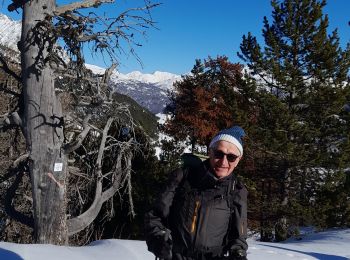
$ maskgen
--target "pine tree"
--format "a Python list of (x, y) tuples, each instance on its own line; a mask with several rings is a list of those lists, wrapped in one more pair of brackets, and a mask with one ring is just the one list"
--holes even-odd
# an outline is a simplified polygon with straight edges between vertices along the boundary
[[(349, 167), (349, 163), (344, 157), (345, 147), (349, 137), (348, 128), (341, 117), (342, 109), (349, 99), (348, 75), (350, 64), (350, 44), (344, 50), (340, 47), (339, 38), (336, 30), (328, 35), (328, 17), (322, 13), (327, 1), (309, 0), (288, 0), (280, 1), (274, 0), (270, 2), (273, 8), (271, 24), (264, 16), (263, 36), (265, 43), (262, 47), (252, 34), (244, 35), (241, 45), (241, 51), (238, 55), (249, 67), (252, 79), (256, 81), (259, 86), (259, 94), (257, 100), (259, 114), (257, 124), (251, 135), (261, 152), (257, 162), (260, 171), (264, 173), (268, 172), (273, 181), (271, 192), (278, 192), (274, 197), (279, 202), (279, 206), (274, 211), (269, 207), (270, 216), (275, 215), (274, 221), (278, 219), (288, 218), (290, 224), (297, 224), (312, 221), (310, 210), (316, 216), (321, 212), (327, 214), (324, 210), (316, 210), (325, 203), (317, 195), (323, 193), (326, 186), (335, 189), (343, 184), (344, 176), (343, 169)], [(275, 203), (267, 200), (267, 204)], [(311, 216), (307, 220), (304, 216)], [(334, 204), (328, 203), (332, 208)], [(327, 225), (324, 221), (321, 225)], [(332, 200), (337, 199), (335, 195)]]

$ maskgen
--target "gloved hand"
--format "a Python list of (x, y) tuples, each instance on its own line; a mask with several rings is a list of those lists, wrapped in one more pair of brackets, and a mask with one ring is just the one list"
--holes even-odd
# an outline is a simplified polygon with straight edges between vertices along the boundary
[(149, 250), (155, 254), (157, 258), (168, 260), (172, 259), (172, 242), (171, 231), (168, 229), (164, 229), (166, 230), (161, 230), (153, 234), (152, 237), (151, 241), (148, 241)]
[(246, 250), (245, 250), (240, 247), (241, 246), (235, 245), (231, 247), (222, 259), (229, 260), (247, 260), (247, 255)]
[(236, 249), (238, 248), (231, 248), (231, 250), (230, 250), (228, 259), (233, 260), (247, 260), (247, 255), (246, 251), (240, 248)]

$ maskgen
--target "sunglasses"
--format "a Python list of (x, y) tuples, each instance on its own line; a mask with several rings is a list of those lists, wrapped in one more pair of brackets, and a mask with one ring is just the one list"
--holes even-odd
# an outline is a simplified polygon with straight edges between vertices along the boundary
[(234, 154), (227, 154), (220, 150), (214, 150), (213, 152), (215, 159), (219, 159), (220, 160), (224, 158), (226, 156), (227, 161), (229, 162), (233, 162), (240, 156), (238, 156)]

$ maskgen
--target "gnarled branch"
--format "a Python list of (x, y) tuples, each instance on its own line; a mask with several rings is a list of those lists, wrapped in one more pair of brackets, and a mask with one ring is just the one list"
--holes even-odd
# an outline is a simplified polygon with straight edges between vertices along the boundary
[(20, 155), (12, 164), (12, 168), (17, 168), (22, 162), (26, 161), (29, 157), (29, 153), (27, 153)]
[[(104, 128), (101, 141), (97, 159), (96, 163), (97, 173), (97, 179), (95, 191), (95, 195), (94, 200), (89, 208), (85, 212), (78, 216), (74, 218), (67, 220), (68, 233), (70, 236), (82, 230), (90, 224), (95, 219), (99, 212), (105, 200), (104, 193), (102, 190), (102, 180), (103, 182), (102, 173), (102, 160), (106, 144), (107, 137), (108, 135), (108, 131), (114, 119), (109, 118)], [(121, 168), (121, 163), (117, 163), (119, 168)], [(117, 160), (119, 162), (121, 155), (119, 155)]]
[(22, 127), (22, 120), (18, 113), (16, 112), (11, 112), (13, 113), (3, 115), (0, 119), (0, 129), (7, 127), (16, 126)]
[(8, 65), (4, 56), (0, 53), (0, 61), (2, 64), (1, 69), (5, 71), (4, 72), (8, 74), (14, 78), (19, 82), (21, 82), (21, 77), (14, 72), (14, 71), (10, 69)]
[(105, 3), (112, 3), (115, 1), (113, 0), (86, 0), (79, 2), (75, 2), (70, 4), (58, 7), (56, 9), (54, 12), (55, 15), (60, 15), (67, 12), (73, 11), (79, 9), (89, 8), (92, 7), (96, 8), (102, 4)]
[(79, 148), (89, 132), (91, 128), (91, 127), (88, 123), (91, 117), (91, 114), (89, 114), (84, 118), (83, 125), (83, 130), (78, 136), (75, 141), (72, 142), (66, 145), (65, 145), (64, 149), (66, 154), (68, 154), (74, 151)]
[(23, 172), (18, 172), (15, 180), (7, 191), (6, 196), (5, 194), (4, 204), (5, 212), (12, 218), (21, 223), (30, 227), (34, 227), (34, 222), (32, 217), (27, 216), (16, 210), (12, 204), (14, 198), (16, 194), (16, 191), (18, 188), (23, 176)]

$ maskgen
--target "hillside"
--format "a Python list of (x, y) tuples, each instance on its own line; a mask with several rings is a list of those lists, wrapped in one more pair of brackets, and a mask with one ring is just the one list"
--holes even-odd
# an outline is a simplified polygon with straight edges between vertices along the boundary
[(157, 129), (157, 122), (158, 118), (148, 110), (138, 104), (136, 101), (129, 97), (125, 95), (115, 92), (113, 96), (113, 97), (117, 102), (127, 104), (127, 105), (132, 116), (135, 122), (137, 122), (145, 131), (151, 138), (155, 138), (156, 137)]

